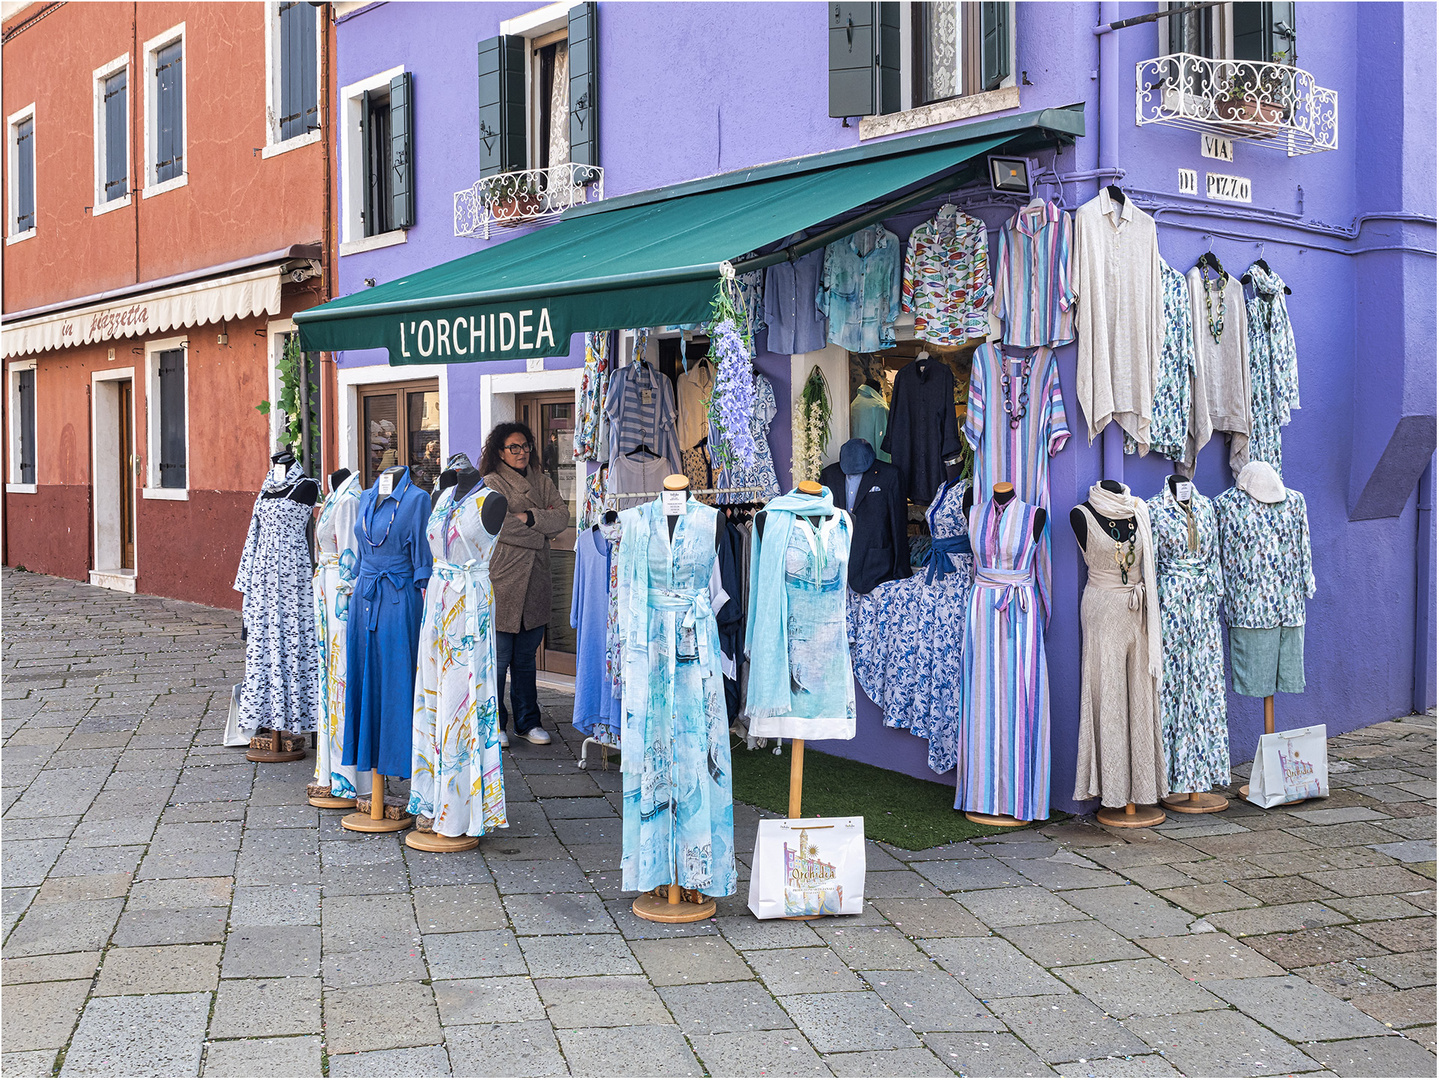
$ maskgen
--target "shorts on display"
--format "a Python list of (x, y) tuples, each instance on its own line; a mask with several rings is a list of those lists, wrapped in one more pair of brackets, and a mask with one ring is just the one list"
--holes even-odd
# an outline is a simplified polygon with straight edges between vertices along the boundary
[(1232, 685), (1235, 693), (1255, 697), (1267, 697), (1277, 693), (1302, 693), (1305, 688), (1304, 661), (1304, 625), (1269, 628), (1230, 627)]

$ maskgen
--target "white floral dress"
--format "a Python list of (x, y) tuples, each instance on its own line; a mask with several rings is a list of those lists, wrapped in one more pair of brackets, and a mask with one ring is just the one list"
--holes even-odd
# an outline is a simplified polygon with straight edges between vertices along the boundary
[[(347, 623), (356, 570), (355, 527), (362, 488), (359, 474), (351, 474), (328, 496), (322, 506), (316, 526), (317, 565), (314, 576), (314, 604), (316, 632), (320, 663), (318, 684), (319, 724), (314, 785), (329, 788), (331, 795), (341, 798), (357, 797), (357, 776), (355, 767), (342, 765), (347, 669)], [(364, 777), (367, 791), (370, 777)]]
[[(754, 463), (746, 468), (741, 462), (727, 468), (717, 460), (715, 486), (719, 488), (741, 488), (754, 487), (756, 491), (717, 495), (719, 504), (764, 502), (781, 494), (768, 439), (769, 427), (777, 412), (776, 398), (772, 386), (766, 377), (756, 372), (755, 377), (755, 409), (750, 422), (750, 430), (756, 449)], [(713, 448), (723, 441), (711, 423), (710, 444)]]
[(483, 526), (482, 507), (491, 490), (479, 485), (456, 500), (454, 487), (443, 492), (430, 513), (426, 530), (434, 565), (425, 596), (414, 697), (410, 813), (432, 819), (434, 833), (449, 836), (479, 836), (507, 826), (497, 714), (495, 645), (489, 563), (498, 537)]

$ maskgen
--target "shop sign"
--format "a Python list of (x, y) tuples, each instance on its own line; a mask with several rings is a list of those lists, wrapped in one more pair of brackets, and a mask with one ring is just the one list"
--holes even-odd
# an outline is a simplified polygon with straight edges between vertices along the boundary
[(149, 318), (148, 305), (136, 304), (126, 308), (109, 309), (64, 321), (60, 328), (61, 347), (103, 340), (114, 337), (137, 333), (146, 327)]
[(1198, 189), (1197, 170), (1180, 168), (1178, 172), (1178, 193), (1188, 195), (1198, 195)]
[(1233, 163), (1234, 158), (1233, 140), (1204, 133), (1201, 137), (1201, 156)]
[(1251, 181), (1247, 178), (1214, 173), (1206, 173), (1206, 196), (1212, 199), (1247, 204), (1252, 202)]
[(535, 351), (554, 356), (556, 340), (548, 307), (493, 311), (477, 315), (397, 320), (397, 362), (416, 363), (423, 359), (442, 361), (488, 359), (497, 354), (508, 355)]

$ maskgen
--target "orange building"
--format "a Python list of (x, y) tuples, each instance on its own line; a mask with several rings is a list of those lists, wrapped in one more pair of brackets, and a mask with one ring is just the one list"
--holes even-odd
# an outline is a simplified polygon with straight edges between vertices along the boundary
[[(328, 5), (270, 0), (263, 3), (7, 3), (3, 26), (5, 153), (3, 160), (3, 432), (5, 564), (116, 588), (238, 608), (231, 586), (255, 497), (285, 421), (256, 407), (278, 399), (291, 314), (325, 300), (328, 289), (328, 89), (333, 40)], [(301, 455), (319, 472), (320, 373), (304, 361), (303, 393), (312, 404)]]

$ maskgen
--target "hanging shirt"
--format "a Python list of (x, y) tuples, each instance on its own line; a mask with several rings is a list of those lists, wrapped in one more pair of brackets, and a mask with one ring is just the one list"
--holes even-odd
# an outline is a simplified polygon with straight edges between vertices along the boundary
[[(764, 319), (768, 327), (767, 350), (772, 353), (793, 355), (822, 350), (827, 343), (828, 325), (824, 313), (817, 307), (815, 299), (819, 290), (825, 254), (824, 249), (818, 249), (792, 262), (786, 261), (771, 266), (765, 270), (764, 299)], [(796, 234), (784, 243), (791, 244), (804, 240), (803, 234)]]
[(604, 409), (610, 421), (610, 459), (612, 467), (616, 458), (635, 449), (641, 444), (670, 461), (676, 472), (680, 467), (680, 450), (675, 432), (676, 407), (673, 386), (665, 376), (649, 364), (635, 363), (620, 368), (612, 373)]
[(915, 337), (939, 346), (958, 346), (970, 338), (986, 336), (989, 332), (988, 307), (993, 290), (989, 279), (987, 231), (984, 223), (952, 205), (944, 205), (935, 217), (917, 226), (909, 236), (902, 283), (903, 311), (913, 312)]
[[(1251, 426), (1251, 396), (1248, 329), (1243, 287), (1235, 276), (1225, 274), (1222, 282), (1210, 271), (1207, 304), (1204, 276), (1196, 266), (1187, 275), (1195, 343), (1195, 368), (1192, 413), (1184, 463), (1192, 469), (1198, 453), (1216, 432), (1230, 433), (1230, 466), (1235, 475), (1249, 459), (1248, 443)], [(1222, 314), (1223, 324), (1217, 341), (1212, 331)]]
[(1256, 264), (1249, 267), (1248, 276), (1255, 290), (1255, 296), (1248, 301), (1247, 312), (1251, 393), (1251, 437), (1249, 448), (1250, 460), (1268, 461), (1282, 476), (1282, 452), (1280, 428), (1290, 422), (1292, 409), (1300, 408), (1295, 339), (1287, 310), (1284, 279)]
[(1040, 345), (1054, 346), (1074, 340), (1074, 293), (1070, 276), (1070, 265), (1073, 227), (1069, 214), (1052, 202), (1024, 207), (999, 230), (993, 293), (993, 312), (1004, 324), (1003, 343), (1026, 347)]
[(1090, 443), (1112, 419), (1137, 442), (1141, 455), (1149, 449), (1153, 390), (1160, 367), (1163, 313), (1162, 279), (1155, 221), (1126, 197), (1121, 207), (1103, 187), (1097, 197), (1078, 209), (1075, 216), (1071, 274), (1076, 300), (1078, 353), (1076, 395), (1087, 422)]
[(700, 361), (687, 371), (679, 375), (676, 382), (678, 412), (677, 433), (681, 450), (689, 450), (707, 438), (709, 425), (708, 410), (714, 386), (713, 370), (708, 362)]
[(954, 376), (948, 365), (938, 358), (931, 357), (922, 363), (918, 360), (901, 369), (895, 377), (891, 419), (882, 447), (892, 458), (901, 475), (903, 489), (910, 501), (928, 505), (946, 478), (943, 460), (961, 451), (954, 397)]
[(1275, 504), (1262, 502), (1235, 486), (1212, 500), (1217, 515), (1227, 621), (1231, 627), (1269, 628), (1305, 625), (1305, 600), (1316, 592), (1305, 498), (1301, 493), (1286, 487), (1284, 500)]
[[(1183, 462), (1191, 413), (1195, 363), (1195, 334), (1188, 288), (1185, 276), (1161, 260), (1164, 314), (1160, 374), (1152, 405), (1150, 449), (1177, 462)], [(1126, 445), (1126, 452), (1137, 452), (1137, 446)]]
[(879, 448), (885, 439), (888, 425), (889, 407), (880, 391), (862, 384), (850, 405), (850, 437), (866, 440), (882, 461), (889, 462), (892, 456)]
[(826, 247), (820, 285), (816, 297), (816, 305), (828, 318), (829, 340), (852, 352), (873, 352), (895, 346), (893, 325), (899, 314), (902, 282), (899, 239), (894, 234), (876, 223)]

